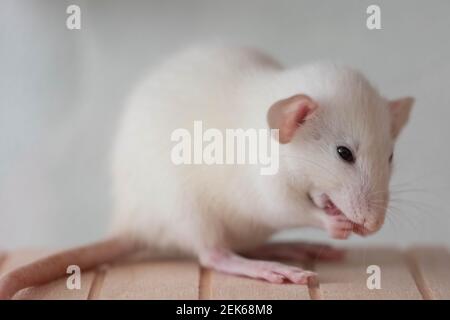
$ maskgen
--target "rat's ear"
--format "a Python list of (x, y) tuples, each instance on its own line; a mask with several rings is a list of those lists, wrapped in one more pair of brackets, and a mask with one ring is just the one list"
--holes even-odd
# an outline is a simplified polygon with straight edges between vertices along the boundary
[(389, 107), (391, 112), (392, 120), (391, 130), (393, 138), (397, 138), (401, 130), (408, 121), (410, 112), (414, 103), (414, 98), (410, 97), (403, 98), (397, 99), (389, 102)]
[(317, 107), (317, 104), (309, 97), (305, 95), (299, 94), (286, 99), (281, 100), (273, 104), (270, 108), (267, 115), (268, 123), (271, 129), (279, 129), (279, 142), (283, 144), (290, 142), (299, 126), (309, 118), (309, 117)]

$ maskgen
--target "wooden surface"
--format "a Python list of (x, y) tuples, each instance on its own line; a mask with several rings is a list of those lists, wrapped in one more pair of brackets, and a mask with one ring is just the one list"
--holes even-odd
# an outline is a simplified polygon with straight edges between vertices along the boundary
[[(450, 255), (448, 249), (418, 247), (403, 251), (385, 248), (375, 249), (350, 249), (344, 261), (334, 263), (315, 261), (306, 262), (302, 265), (319, 273), (318, 281), (305, 286), (289, 284), (269, 284), (262, 281), (227, 275), (202, 268), (192, 261), (168, 261), (124, 263), (103, 267), (93, 271), (82, 272), (81, 279), (82, 284), (80, 290), (69, 290), (66, 286), (66, 277), (40, 287), (24, 289), (16, 295), (14, 299), (450, 299)], [(49, 253), (41, 250), (22, 250), (16, 252), (0, 254), (0, 275), (16, 267), (32, 261)], [(370, 265), (380, 266), (381, 276), (381, 289), (369, 290), (366, 283), (369, 276), (366, 269)], [(291, 264), (303, 266), (299, 263), (291, 262)]]

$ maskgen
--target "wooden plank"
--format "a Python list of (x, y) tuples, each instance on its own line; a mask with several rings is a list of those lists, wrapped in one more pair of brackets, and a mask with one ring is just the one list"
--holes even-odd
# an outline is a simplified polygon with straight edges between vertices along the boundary
[[(200, 270), (197, 263), (189, 261), (171, 261), (128, 263), (117, 264), (96, 272), (87, 272), (82, 274), (82, 290), (67, 290), (66, 285), (66, 278), (61, 279), (40, 287), (24, 289), (16, 295), (14, 299), (189, 299), (311, 299), (385, 299), (450, 299), (450, 253), (444, 248), (417, 247), (410, 250), (405, 254), (398, 250), (386, 249), (351, 249), (343, 262), (317, 262), (314, 269), (319, 273), (319, 284), (312, 284), (308, 287), (290, 284), (269, 284), (263, 281), (228, 275), (205, 269)], [(48, 255), (51, 251), (33, 250), (21, 250), (7, 255), (0, 253), (0, 275), (22, 265)], [(366, 284), (368, 276), (366, 268), (370, 265), (378, 265), (381, 269), (381, 290), (369, 290)]]
[(190, 261), (154, 261), (150, 262), (143, 262), (123, 264), (119, 264), (112, 266), (106, 270), (101, 288), (97, 296), (91, 297), (94, 299), (198, 299), (199, 293), (199, 275), (200, 271), (197, 263)]
[(420, 288), (422, 293), (426, 299), (450, 299), (450, 253), (444, 248), (417, 247), (411, 249), (408, 253), (411, 259), (412, 267), (414, 271), (415, 278)]
[[(268, 283), (262, 280), (252, 279), (236, 276), (226, 274), (210, 270), (205, 270), (204, 274), (205, 280), (203, 284), (201, 282), (201, 293), (200, 297), (203, 299), (214, 299), (218, 300), (233, 299), (239, 300), (243, 299), (256, 300), (275, 300), (279, 299), (292, 300), (309, 300), (310, 296), (308, 286), (295, 284), (274, 284)], [(299, 263), (286, 262), (287, 264), (296, 265), (302, 267)]]
[[(87, 299), (92, 281), (94, 277), (94, 272), (84, 272), (81, 276), (81, 289), (77, 290), (68, 290), (66, 284), (66, 278), (62, 278), (45, 285), (37, 287), (27, 288), (20, 291), (14, 296), (14, 299), (20, 299), (33, 300), (37, 299), (52, 300), (57, 300), (61, 299), (68, 300), (78, 300)], [(46, 256), (52, 252), (48, 250), (21, 250), (8, 254), (0, 271), (0, 276), (18, 267), (34, 261), (38, 259)]]
[[(317, 263), (315, 268), (319, 275), (319, 298), (326, 299), (423, 299), (410, 272), (405, 256), (401, 251), (388, 249), (352, 249), (348, 251), (345, 261), (335, 263), (323, 262)], [(367, 267), (371, 265), (376, 265), (380, 267), (381, 275), (381, 289), (374, 289), (370, 290), (367, 286), (367, 279), (371, 275), (367, 273)]]

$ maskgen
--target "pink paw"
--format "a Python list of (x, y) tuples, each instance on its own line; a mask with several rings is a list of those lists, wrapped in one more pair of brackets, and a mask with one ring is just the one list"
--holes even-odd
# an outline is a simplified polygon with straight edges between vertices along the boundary
[(354, 224), (347, 218), (341, 214), (334, 216), (328, 216), (325, 223), (325, 227), (328, 233), (332, 238), (337, 239), (348, 239), (351, 234), (353, 230)]
[(313, 272), (304, 270), (298, 267), (290, 266), (275, 262), (263, 261), (259, 261), (255, 263), (255, 278), (260, 278), (272, 283), (282, 283), (286, 281), (291, 282), (297, 284), (307, 284), (309, 278), (314, 278), (318, 275)]

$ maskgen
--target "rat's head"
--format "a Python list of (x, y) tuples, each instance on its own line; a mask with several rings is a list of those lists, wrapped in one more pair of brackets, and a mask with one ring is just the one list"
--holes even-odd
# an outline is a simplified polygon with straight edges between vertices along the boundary
[(343, 214), (356, 225), (355, 232), (365, 235), (377, 231), (383, 224), (389, 200), (389, 184), (394, 156), (394, 142), (407, 121), (413, 102), (412, 97), (389, 101), (380, 96), (377, 92), (362, 75), (350, 69), (333, 67), (329, 70), (312, 70), (309, 76), (315, 84), (307, 87), (308, 94), (300, 93), (277, 102), (269, 109), (268, 120), (270, 127), (279, 130), (279, 140), (282, 145), (281, 157), (294, 189), (297, 183), (302, 186), (307, 185), (306, 190), (302, 189), (315, 205), (329, 215)]

